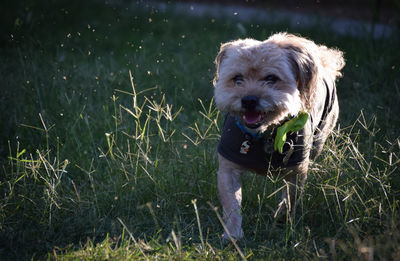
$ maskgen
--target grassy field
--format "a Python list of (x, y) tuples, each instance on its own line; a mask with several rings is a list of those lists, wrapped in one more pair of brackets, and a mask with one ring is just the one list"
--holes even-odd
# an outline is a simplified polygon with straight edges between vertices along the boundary
[[(119, 2), (114, 4), (94, 0), (77, 3), (73, 1), (16, 1), (2, 4), (0, 55), (1, 94), (0, 99), (0, 259), (102, 260), (153, 259), (193, 260), (202, 259), (239, 259), (294, 260), (298, 259), (365, 260), (395, 260), (400, 258), (400, 55), (398, 38), (371, 40), (367, 34), (362, 39), (340, 36), (321, 27), (297, 30), (286, 24), (267, 25), (215, 17), (196, 18), (165, 13), (142, 3)], [(223, 245), (220, 239), (222, 227), (218, 217), (221, 213), (216, 186), (216, 148), (223, 116), (214, 107), (212, 97), (213, 61), (221, 42), (243, 37), (265, 38), (277, 31), (297, 33), (329, 46), (335, 46), (344, 51), (347, 64), (337, 87), (341, 110), (339, 123), (320, 158), (312, 163), (303, 198), (293, 222), (283, 224), (272, 219), (283, 183), (280, 179), (247, 174), (243, 179), (244, 240), (237, 245)]]

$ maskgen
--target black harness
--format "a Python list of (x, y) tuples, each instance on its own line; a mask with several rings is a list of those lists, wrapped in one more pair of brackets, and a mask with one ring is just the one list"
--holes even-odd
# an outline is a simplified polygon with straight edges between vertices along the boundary
[(276, 134), (275, 131), (269, 132), (268, 134), (257, 137), (254, 137), (245, 132), (237, 125), (235, 117), (227, 115), (223, 128), (223, 130), (218, 148), (218, 152), (224, 157), (233, 162), (246, 167), (261, 170), (265, 170), (269, 167), (277, 168), (281, 166), (293, 166), (298, 164), (304, 160), (303, 150), (304, 138), (301, 131), (289, 134), (285, 143), (282, 154), (274, 150), (274, 138)]

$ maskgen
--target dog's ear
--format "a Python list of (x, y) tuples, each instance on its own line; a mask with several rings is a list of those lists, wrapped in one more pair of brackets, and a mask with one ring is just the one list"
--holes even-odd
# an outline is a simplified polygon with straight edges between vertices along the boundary
[(331, 75), (333, 81), (335, 81), (337, 77), (341, 77), (342, 75), (340, 71), (345, 65), (345, 61), (343, 56), (343, 52), (337, 49), (332, 49), (322, 45), (320, 47), (319, 45), (320, 56), (322, 65), (329, 75)]
[(283, 48), (287, 51), (289, 61), (292, 66), (293, 70), (295, 74), (298, 87), (300, 91), (308, 91), (311, 83), (318, 70), (316, 66), (312, 55), (306, 49), (293, 45), (287, 45)]
[(297, 42), (287, 43), (283, 47), (287, 52), (289, 60), (295, 73), (298, 87), (302, 99), (307, 107), (311, 106), (314, 92), (317, 85), (316, 81), (320, 80), (321, 76), (325, 81), (334, 83), (337, 77), (342, 76), (340, 70), (344, 67), (345, 63), (342, 52), (336, 49), (330, 49), (323, 45), (317, 45), (308, 40), (297, 41)]
[(225, 57), (226, 55), (227, 50), (232, 44), (233, 43), (229, 42), (221, 45), (220, 50), (214, 62), (216, 66), (216, 72), (213, 81), (214, 86), (215, 86), (219, 78), (219, 73), (220, 65)]
[(297, 41), (289, 41), (280, 46), (287, 52), (287, 57), (291, 66), (293, 71), (296, 78), (298, 90), (300, 91), (300, 96), (306, 108), (310, 108), (313, 101), (312, 102), (313, 93), (315, 92), (314, 88), (316, 87), (315, 81), (317, 80), (318, 69), (319, 69), (318, 61), (316, 61), (315, 50), (316, 45), (310, 45), (308, 40), (304, 40), (304, 43), (300, 42), (300, 44), (296, 36)]

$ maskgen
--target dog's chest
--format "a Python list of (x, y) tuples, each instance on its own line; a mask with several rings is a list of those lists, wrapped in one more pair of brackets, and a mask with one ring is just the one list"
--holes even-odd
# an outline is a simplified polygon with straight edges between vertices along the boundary
[(234, 117), (228, 115), (225, 120), (223, 130), (218, 148), (218, 152), (227, 159), (235, 163), (246, 167), (255, 169), (266, 170), (270, 168), (287, 167), (297, 165), (304, 159), (303, 146), (303, 135), (296, 133), (289, 134), (283, 150), (282, 154), (274, 150), (274, 135), (272, 134), (261, 135), (260, 137), (255, 138), (244, 132), (236, 125)]

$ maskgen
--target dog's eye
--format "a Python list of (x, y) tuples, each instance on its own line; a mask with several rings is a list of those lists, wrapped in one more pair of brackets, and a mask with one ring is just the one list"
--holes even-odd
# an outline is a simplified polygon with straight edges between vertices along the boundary
[(270, 75), (266, 76), (263, 80), (265, 83), (270, 84), (274, 84), (280, 79), (275, 75)]
[(244, 82), (244, 77), (241, 75), (237, 75), (232, 79), (235, 85), (242, 85)]

